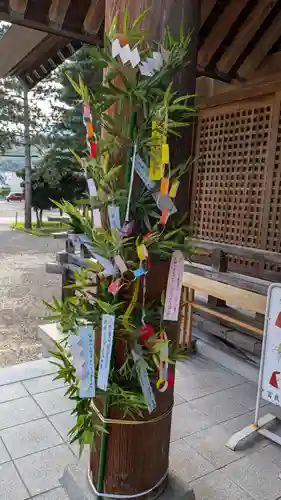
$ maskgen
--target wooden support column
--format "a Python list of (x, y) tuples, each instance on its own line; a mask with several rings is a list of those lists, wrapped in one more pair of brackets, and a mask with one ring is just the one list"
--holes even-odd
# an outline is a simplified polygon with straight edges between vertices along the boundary
[(49, 12), (49, 18), (51, 22), (60, 26), (62, 26), (70, 4), (70, 0), (53, 0), (50, 7)]
[[(150, 34), (151, 39), (157, 40), (167, 25), (175, 36), (179, 34), (181, 24), (183, 24), (184, 33), (187, 35), (192, 32), (193, 34), (191, 41), (188, 57), (189, 64), (184, 68), (175, 83), (175, 90), (182, 94), (195, 94), (197, 58), (197, 37), (200, 25), (200, 12), (201, 0), (106, 0), (105, 13), (105, 23), (106, 29), (109, 27), (115, 14), (120, 13), (121, 17), (126, 7), (129, 11), (131, 19), (135, 19), (144, 9), (151, 8), (143, 22), (142, 27), (146, 29)], [(194, 147), (193, 149), (195, 131), (195, 127), (190, 125), (189, 129), (183, 131), (182, 138), (173, 140), (171, 144), (171, 153), (172, 163), (178, 164), (183, 162), (193, 155)], [(191, 186), (191, 173), (187, 173), (183, 178), (179, 189), (176, 203), (179, 211), (182, 214), (189, 212), (190, 208)]]
[[(156, 408), (151, 417), (144, 412), (143, 419), (157, 419), (146, 425), (133, 425), (109, 424), (108, 429), (109, 433), (105, 449), (105, 440), (97, 441), (96, 450), (91, 453), (90, 473), (94, 484), (103, 483), (103, 488), (98, 491), (106, 491), (123, 495), (137, 496), (143, 500), (156, 499), (164, 490), (167, 484), (166, 477), (169, 465), (169, 449), (171, 425), (171, 413), (174, 397), (174, 387), (168, 387), (166, 391), (162, 394), (155, 390)], [(150, 32), (150, 38), (156, 40), (160, 37), (166, 25), (170, 25), (171, 33), (179, 35), (181, 23), (186, 34), (194, 30), (194, 19), (200, 17), (199, 0), (106, 0), (106, 19), (105, 24), (107, 31), (117, 11), (121, 22), (126, 7), (132, 21), (142, 12), (150, 6), (150, 11), (140, 27)], [(169, 259), (162, 261), (154, 261), (150, 271), (147, 275), (146, 288), (146, 300), (160, 306), (162, 290), (166, 289), (170, 264)], [(196, 72), (196, 63), (195, 34), (193, 38), (189, 55), (190, 64), (179, 77), (175, 85), (175, 89), (182, 93), (194, 93)], [(189, 134), (177, 143), (170, 143), (172, 161), (182, 162), (190, 156), (192, 141)], [(130, 347), (125, 340), (117, 339), (115, 353), (115, 361), (116, 369), (124, 363), (127, 351)], [(165, 323), (165, 329), (168, 339), (172, 342), (177, 342), (179, 326), (176, 322)], [(108, 417), (112, 419), (124, 419), (123, 412), (113, 405), (110, 404)], [(122, 300), (129, 304), (132, 299), (132, 293), (130, 289), (121, 294)], [(188, 186), (184, 186), (185, 200), (188, 199)], [(99, 462), (100, 450), (107, 452), (102, 454), (101, 468)], [(174, 366), (170, 365), (170, 374), (174, 376)], [(142, 296), (140, 292), (138, 299)], [(104, 474), (99, 474), (101, 470)]]
[(21, 15), (23, 16), (26, 10), (27, 6), (27, 0), (10, 0), (9, 2), (9, 6), (12, 12), (16, 14)]
[[(218, 248), (212, 253), (212, 267), (215, 271), (222, 272), (227, 272), (227, 268), (228, 264), (227, 260), (227, 256), (222, 250)], [(223, 300), (209, 295), (208, 298), (208, 304), (212, 306), (221, 307), (225, 307), (227, 303)]]
[(105, 4), (105, 0), (91, 0), (91, 4), (90, 5), (86, 16), (83, 24), (85, 32), (89, 33), (90, 34), (96, 34), (98, 33), (104, 19)]

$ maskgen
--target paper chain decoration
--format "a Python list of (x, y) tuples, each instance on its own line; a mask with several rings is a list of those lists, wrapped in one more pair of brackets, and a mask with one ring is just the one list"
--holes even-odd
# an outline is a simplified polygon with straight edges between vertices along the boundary
[(162, 56), (160, 52), (153, 52), (153, 58), (148, 58), (142, 62), (139, 66), (139, 69), (142, 75), (147, 76), (152, 76), (157, 72), (163, 67), (164, 61)]
[[(137, 46), (132, 50), (127, 42), (123, 47), (120, 42), (120, 41), (117, 37), (112, 44), (112, 57), (117, 58), (115, 57), (119, 56), (123, 64), (130, 63), (133, 68), (138, 67), (142, 75), (151, 77), (163, 67), (164, 61), (168, 62), (167, 61), (169, 57), (169, 52), (163, 49), (161, 52), (153, 52), (153, 57), (149, 57), (141, 62), (140, 55)], [(128, 41), (125, 37), (125, 41), (128, 42)]]
[(134, 69), (140, 62), (140, 56), (137, 47), (135, 49), (131, 50), (129, 44), (126, 44), (126, 45), (122, 47), (119, 40), (117, 38), (112, 44), (112, 55), (115, 59), (115, 57), (120, 56), (122, 63), (125, 64), (129, 61)]

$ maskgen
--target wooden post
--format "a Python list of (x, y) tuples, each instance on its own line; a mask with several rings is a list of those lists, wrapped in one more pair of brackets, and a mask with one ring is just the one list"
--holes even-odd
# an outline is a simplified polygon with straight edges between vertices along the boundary
[(195, 296), (195, 292), (194, 289), (188, 288), (188, 295), (187, 316), (187, 325), (185, 341), (185, 346), (189, 348), (191, 348), (192, 344), (192, 312), (193, 314), (192, 304), (194, 301)]
[[(139, 495), (141, 499), (145, 500), (159, 496), (166, 487), (166, 478), (169, 462), (169, 448), (171, 424), (171, 412), (173, 404), (173, 387), (169, 387), (164, 394), (155, 393), (157, 406), (156, 412), (150, 416), (144, 412), (142, 425), (133, 425), (110, 424), (106, 447), (106, 456), (103, 462), (103, 490), (123, 495)], [(167, 24), (174, 35), (179, 35), (181, 23), (187, 36), (192, 30), (193, 34), (189, 56), (190, 63), (176, 81), (175, 88), (180, 93), (190, 93), (194, 94), (196, 74), (196, 36), (199, 25), (200, 9), (200, 0), (106, 0), (105, 19), (105, 26), (107, 30), (116, 13), (120, 13), (120, 22), (127, 7), (130, 19), (134, 20), (139, 14), (149, 7), (150, 11), (144, 20), (141, 27), (150, 33), (150, 39), (158, 40)], [(146, 291), (147, 299), (159, 304), (162, 291), (167, 284), (169, 268), (169, 261), (156, 261), (147, 276)], [(183, 138), (170, 144), (172, 164), (180, 163), (187, 159), (192, 153), (192, 130), (183, 133)], [(100, 466), (99, 457), (102, 449), (102, 442), (97, 441), (95, 452), (91, 454), (91, 475), (94, 485), (98, 483)], [(185, 213), (189, 203), (187, 178), (182, 180), (183, 188), (179, 192), (177, 204), (180, 213)], [(174, 323), (166, 326), (167, 337), (172, 341), (176, 340), (178, 327)], [(122, 415), (118, 408), (111, 407), (109, 411), (109, 418), (119, 419)], [(116, 349), (115, 364), (119, 363), (119, 356), (123, 363), (124, 345), (120, 343), (120, 349)], [(124, 293), (124, 301), (128, 300)]]
[(24, 97), (24, 136), (25, 158), (25, 223), (24, 225), (26, 229), (32, 229), (32, 215), (31, 208), (32, 200), (31, 167), (31, 155), (30, 132), (30, 123), (29, 110), (28, 93), (28, 89), (23, 85)]
[[(225, 253), (220, 249), (217, 249), (213, 251), (212, 256), (212, 268), (217, 271), (222, 272), (227, 272), (227, 257)], [(209, 295), (208, 298), (208, 304), (212, 306), (220, 307), (224, 307), (226, 306), (226, 302), (225, 301), (215, 297)]]

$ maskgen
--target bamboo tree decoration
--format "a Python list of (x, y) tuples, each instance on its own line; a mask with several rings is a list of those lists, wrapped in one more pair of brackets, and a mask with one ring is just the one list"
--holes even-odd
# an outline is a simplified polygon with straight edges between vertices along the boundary
[[(152, 415), (157, 411), (157, 400), (173, 383), (173, 366), (179, 354), (167, 331), (167, 324), (178, 321), (184, 260), (191, 252), (185, 220), (177, 216), (176, 195), (180, 179), (190, 165), (189, 159), (182, 165), (170, 165), (169, 140), (171, 136), (179, 136), (183, 127), (189, 126), (195, 110), (189, 95), (179, 96), (173, 90), (173, 78), (186, 62), (189, 40), (180, 33), (179, 40), (175, 40), (168, 30), (160, 43), (148, 44), (143, 33), (137, 30), (145, 12), (130, 26), (127, 12), (124, 18), (123, 34), (117, 33), (117, 18), (113, 23), (102, 47), (93, 47), (93, 66), (105, 69), (104, 83), (88, 89), (80, 78), (72, 83), (82, 103), (82, 112), (88, 145), (83, 158), (77, 157), (88, 181), (89, 194), (75, 206), (63, 201), (57, 206), (70, 216), (72, 232), (69, 236), (83, 245), (89, 257), (83, 260), (83, 269), (76, 273), (75, 295), (62, 303), (56, 300), (51, 304), (52, 318), (60, 321), (66, 334), (65, 339), (54, 354), (58, 370), (58, 378), (64, 379), (69, 386), (66, 394), (77, 403), (74, 412), (78, 422), (71, 431), (72, 441), (78, 441), (82, 449), (85, 444), (95, 445), (97, 434), (101, 434), (100, 458), (97, 491), (102, 493), (107, 441), (107, 420), (111, 408), (117, 408), (122, 419), (140, 421), (147, 412)], [(162, 263), (169, 272), (166, 276), (157, 275), (155, 281), (155, 269)], [(97, 280), (97, 296), (90, 293), (93, 277)], [(79, 203), (89, 207), (85, 215), (81, 214)], [(115, 108), (115, 116), (107, 112)], [(96, 130), (91, 122), (95, 116)]]

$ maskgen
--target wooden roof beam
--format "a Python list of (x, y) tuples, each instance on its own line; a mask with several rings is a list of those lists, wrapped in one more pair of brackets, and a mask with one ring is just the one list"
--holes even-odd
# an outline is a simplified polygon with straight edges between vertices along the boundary
[(280, 11), (270, 26), (264, 34), (256, 44), (253, 51), (251, 52), (240, 67), (238, 73), (240, 78), (246, 79), (256, 70), (268, 53), (274, 44), (278, 39), (281, 35), (281, 13)]
[(27, 7), (28, 0), (9, 0), (9, 7), (11, 11), (15, 14), (24, 15)]
[(199, 67), (204, 68), (206, 67), (217, 50), (227, 35), (231, 26), (237, 19), (239, 15), (244, 8), (247, 4), (249, 0), (229, 0), (229, 1), (221, 15), (218, 19), (216, 23), (211, 30), (209, 34), (206, 38), (199, 52), (198, 57), (198, 63)]
[(49, 9), (49, 18), (51, 22), (59, 26), (62, 26), (70, 4), (71, 0), (52, 0), (52, 2)]
[(281, 73), (281, 51), (280, 51), (273, 54), (268, 55), (262, 62), (262, 63), (253, 74), (253, 77), (255, 80), (259, 78), (266, 78), (270, 75), (274, 74)]
[(247, 18), (238, 32), (234, 40), (229, 47), (224, 53), (217, 65), (218, 70), (223, 73), (229, 73), (239, 57), (243, 52), (253, 37), (273, 8), (276, 4), (278, 0), (258, 0), (257, 4)]
[(216, 1), (217, 0), (201, 0), (201, 6), (200, 23), (202, 27), (204, 23), (205, 23), (214, 7), (215, 7)]
[(94, 35), (98, 33), (104, 19), (105, 13), (105, 0), (92, 0), (90, 5), (86, 16), (84, 22), (83, 26), (86, 33)]

